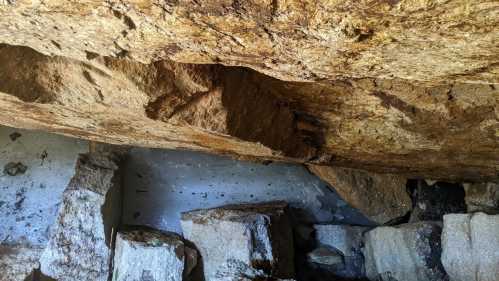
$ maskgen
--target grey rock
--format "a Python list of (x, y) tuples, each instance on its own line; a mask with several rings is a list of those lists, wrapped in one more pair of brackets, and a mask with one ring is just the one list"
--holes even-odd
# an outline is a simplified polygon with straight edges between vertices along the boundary
[(308, 261), (313, 263), (330, 266), (336, 266), (341, 265), (343, 268), (344, 264), (344, 260), (343, 255), (342, 255), (336, 251), (324, 247), (320, 247), (307, 254)]
[(379, 227), (366, 233), (365, 238), (365, 246), (364, 251), (367, 277), (371, 280), (396, 281), (444, 281), (448, 279), (440, 261), (441, 249), (440, 241), (441, 229), (440, 224), (432, 222), (420, 222), (401, 225), (397, 227)]
[(203, 261), (203, 267), (206, 281), (219, 280), (241, 280), (246, 279), (250, 280), (272, 278), (280, 278), (285, 279), (294, 277), (292, 232), (286, 210), (286, 204), (281, 202), (271, 202), (273, 203), (246, 205), (236, 205), (206, 210), (201, 210), (183, 213), (181, 223), (185, 239), (192, 241), (199, 251)]
[(39, 258), (43, 249), (38, 247), (33, 247), (22, 245), (0, 245), (0, 281), (25, 281), (35, 269), (39, 268)]
[(77, 161), (76, 172), (64, 193), (57, 220), (52, 230), (49, 242), (40, 259), (42, 273), (59, 281), (80, 281), (84, 280), (101, 281), (107, 281), (110, 272), (112, 240), (120, 220), (121, 210), (121, 191), (118, 161), (113, 154), (82, 154)]
[(364, 259), (362, 254), (363, 240), (363, 233), (369, 229), (369, 227), (342, 225), (325, 224), (321, 225), (314, 225), (316, 241), (319, 245), (319, 247), (326, 247), (338, 252), (342, 255), (343, 266), (339, 266), (324, 268), (336, 276), (347, 278), (361, 278), (365, 276), (364, 263)]
[(499, 184), (490, 182), (491, 183), (469, 183), (463, 184), (466, 196), (465, 197), (468, 212), (484, 212), (490, 214), (499, 214)]
[(139, 280), (162, 281), (179, 281), (183, 280), (184, 270), (186, 275), (192, 270), (197, 260), (197, 255), (195, 251), (185, 246), (180, 237), (174, 234), (167, 234), (154, 231), (133, 230), (131, 231), (121, 232), (117, 234), (114, 261), (113, 281), (132, 281)]
[(476, 213), (474, 214), (451, 214), (444, 216), (444, 226), (442, 236), (442, 263), (449, 276), (451, 281), (495, 281), (499, 280), (499, 215), (487, 215), (483, 213)]
[(360, 254), (363, 241), (363, 233), (367, 231), (370, 228), (359, 226), (339, 225), (325, 224), (323, 225), (314, 225), (316, 239), (319, 244), (331, 247), (341, 252), (343, 256), (356, 256)]

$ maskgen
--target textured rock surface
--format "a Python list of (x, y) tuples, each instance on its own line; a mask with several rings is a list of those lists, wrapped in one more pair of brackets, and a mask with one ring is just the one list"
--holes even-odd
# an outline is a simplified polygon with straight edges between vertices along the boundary
[(499, 213), (499, 184), (490, 182), (488, 183), (471, 183), (463, 184), (466, 196), (465, 197), (468, 212), (483, 212), (491, 214), (495, 214)]
[(310, 262), (328, 266), (333, 266), (337, 265), (342, 266), (344, 265), (344, 259), (342, 255), (338, 252), (327, 248), (321, 247), (315, 249), (311, 252), (307, 254), (308, 261)]
[(246, 205), (236, 205), (207, 210), (194, 211), (183, 214), (181, 223), (184, 237), (195, 244), (202, 258), (205, 277), (206, 281), (221, 280), (238, 280), (246, 278), (250, 280), (261, 280), (261, 278), (292, 278), (294, 274), (292, 233), (285, 210), (286, 204), (280, 203), (267, 203), (269, 204)]
[(193, 255), (194, 259), (189, 259), (186, 253), (186, 247), (178, 235), (170, 234), (166, 234), (150, 231), (135, 230), (118, 233), (116, 239), (116, 245), (114, 257), (113, 281), (132, 281), (139, 280), (162, 281), (181, 281), (184, 274), (184, 269), (192, 269), (197, 261)]
[(43, 250), (42, 248), (19, 245), (0, 245), (0, 281), (25, 281), (35, 269), (39, 268), (39, 258)]
[(368, 232), (365, 239), (365, 249), (364, 253), (366, 261), (366, 274), (370, 280), (397, 281), (444, 281), (448, 279), (440, 261), (441, 252), (440, 235), (442, 230), (439, 224), (427, 222), (420, 222), (418, 223), (401, 225), (397, 227), (380, 227)]
[(440, 182), (433, 183), (429, 186), (424, 180), (413, 181), (411, 180), (410, 184), (415, 184), (413, 193), (414, 207), (411, 213), (409, 222), (426, 221), (443, 221), (443, 215), (453, 213), (466, 213), (465, 194), (463, 187), (459, 184), (455, 184)]
[(370, 173), (364, 171), (353, 169), (349, 169), (310, 165), (310, 170), (333, 187), (343, 199), (353, 207), (358, 209), (365, 215), (374, 222), (382, 224), (407, 214), (410, 210), (412, 206), (411, 200), (406, 190), (406, 185), (407, 179), (403, 177), (395, 175)]
[(444, 216), (444, 226), (442, 234), (442, 263), (449, 276), (451, 281), (493, 281), (499, 279), (499, 235), (499, 216), (496, 215), (492, 216), (480, 213), (474, 214), (451, 214)]
[(110, 274), (111, 252), (111, 246), (115, 232), (119, 223), (121, 214), (120, 177), (117, 162), (113, 155), (97, 154), (82, 154), (78, 160), (75, 173), (63, 195), (63, 199), (56, 224), (51, 231), (51, 238), (40, 259), (41, 271), (46, 275), (61, 281), (91, 280), (100, 281), (107, 281)]
[[(307, 0), (203, 1), (70, 1), (51, 0), (47, 1), (3, 1), (0, 5), (0, 42), (7, 43), (0, 48), (0, 94), (1, 124), (18, 127), (42, 129), (98, 141), (156, 147), (193, 149), (266, 160), (281, 160), (364, 168), (380, 172), (401, 173), (422, 178), (480, 180), (497, 178), (499, 147), (499, 86), (499, 57), (496, 39), (499, 4), (486, 0), (416, 1), (311, 1)], [(228, 66), (247, 66), (271, 76), (266, 76), (244, 68)], [(14, 45), (28, 46), (38, 49), (39, 53)], [(205, 63), (218, 63), (226, 66), (210, 66)], [(316, 83), (297, 83), (304, 80)]]
[(499, 31), (498, 3), (484, 0), (472, 1), (461, 0), (443, 1), (381, 1), (373, 2), (369, 0), (327, 1), (291, 0), (219, 1), (215, 0), (197, 1), (184, 0), (176, 1), (69, 1), (52, 0), (48, 1), (2, 1), (0, 8), (0, 42), (15, 45), (27, 45), (47, 54), (55, 54), (82, 59), (97, 54), (126, 57), (145, 62), (167, 57), (181, 62), (204, 63), (220, 62), (227, 65), (244, 65), (287, 80), (313, 80), (352, 77), (375, 77), (430, 81), (447, 80), (477, 82), (498, 82), (499, 60), (496, 35)]
[(331, 249), (340, 254), (342, 258), (341, 267), (331, 268), (329, 269), (334, 275), (346, 278), (360, 278), (365, 276), (364, 258), (362, 252), (363, 244), (363, 235), (369, 228), (360, 226), (338, 225), (325, 224), (323, 225), (314, 225), (316, 242), (318, 243), (320, 249), (324, 247), (327, 249)]

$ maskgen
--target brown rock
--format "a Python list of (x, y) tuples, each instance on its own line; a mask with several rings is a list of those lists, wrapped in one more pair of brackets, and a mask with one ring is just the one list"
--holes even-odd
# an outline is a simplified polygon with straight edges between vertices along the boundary
[(16, 127), (40, 129), (107, 143), (205, 151), (251, 159), (289, 161), (362, 168), (374, 171), (438, 179), (465, 180), (489, 180), (497, 177), (499, 148), (497, 138), (499, 89), (492, 85), (469, 84), (435, 85), (400, 80), (360, 79), (314, 83), (284, 82), (247, 69), (210, 65), (197, 65), (177, 63), (166, 60), (145, 64), (130, 60), (104, 57), (92, 52), (91, 60), (80, 61), (62, 57), (47, 57), (28, 48), (0, 45), (0, 108), (3, 113), (0, 117), (0, 124)]
[(405, 215), (411, 210), (412, 202), (406, 190), (406, 179), (397, 175), (369, 173), (361, 170), (338, 168), (310, 165), (309, 167), (312, 172), (331, 185), (345, 201), (353, 207), (358, 209), (367, 217), (377, 223), (382, 224)]
[(164, 58), (193, 63), (222, 63), (226, 65), (246, 66), (285, 80), (304, 81), (341, 79), (355, 77), (397, 78), (418, 81), (463, 81), (477, 83), (498, 82), (499, 60), (497, 38), (499, 31), (498, 3), (484, 0), (418, 1), (395, 0), (375, 2), (368, 0), (326, 1), (298, 0), (221, 1), (217, 0), (193, 1), (188, 0), (170, 1), (53, 1), (4, 1), (0, 2), (0, 43), (30, 46), (46, 54), (56, 54), (80, 59), (91, 58), (95, 55), (126, 57), (146, 63)]

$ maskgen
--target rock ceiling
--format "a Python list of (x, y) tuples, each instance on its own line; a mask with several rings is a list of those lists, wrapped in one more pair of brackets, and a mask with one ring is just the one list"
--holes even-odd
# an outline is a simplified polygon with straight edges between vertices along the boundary
[(156, 147), (200, 150), (262, 161), (287, 161), (320, 165), (335, 165), (435, 179), (475, 180), (496, 179), (499, 172), (499, 5), (498, 1), (436, 0), (333, 1), (283, 0), (202, 0), (126, 1), (0, 0), (0, 123), (9, 126), (40, 129), (101, 142)]

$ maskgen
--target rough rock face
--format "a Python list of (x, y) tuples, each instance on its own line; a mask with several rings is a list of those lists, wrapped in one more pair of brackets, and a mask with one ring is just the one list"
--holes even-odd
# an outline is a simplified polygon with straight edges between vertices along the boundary
[(499, 253), (497, 249), (499, 248), (499, 215), (490, 216), (480, 212), (475, 214), (450, 214), (444, 216), (444, 226), (442, 234), (442, 263), (449, 276), (451, 281), (493, 281), (499, 279)]
[(447, 281), (448, 277), (445, 272), (440, 261), (441, 252), (440, 235), (442, 230), (439, 224), (428, 222), (418, 222), (420, 223), (406, 224), (395, 227), (379, 227), (371, 231), (367, 232), (365, 240), (365, 248), (364, 252), (366, 265), (366, 271), (367, 277), (371, 280), (396, 281)]
[(197, 63), (222, 63), (228, 65), (244, 65), (286, 80), (299, 80), (342, 79), (346, 77), (363, 77), (398, 78), (420, 81), (464, 81), (476, 83), (498, 83), (498, 48), (496, 35), (499, 31), (498, 3), (482, 0), (470, 2), (463, 0), (441, 1), (383, 1), (373, 2), (368, 0), (328, 1), (295, 0), (223, 1), (212, 0), (200, 1), (86, 1), (6, 1), (0, 2), (0, 37), (2, 43), (31, 46), (46, 54), (56, 54), (81, 59), (98, 55), (127, 57), (143, 62), (148, 62), (162, 58), (171, 58), (177, 61)]
[(166, 234), (150, 231), (137, 230), (133, 231), (119, 232), (116, 239), (116, 245), (114, 257), (113, 281), (129, 281), (142, 280), (161, 281), (165, 280), (172, 281), (179, 281), (183, 280), (184, 270), (186, 270), (185, 275), (188, 275), (187, 269), (192, 269), (196, 264), (197, 260), (188, 259), (191, 255), (185, 253), (194, 250), (187, 247), (177, 235), (171, 234)]
[(285, 211), (286, 203), (269, 203), (265, 204), (228, 206), (214, 209), (194, 211), (182, 214), (181, 224), (184, 237), (195, 244), (202, 258), (204, 274), (207, 281), (222, 280), (260, 280), (268, 278), (288, 279), (294, 277), (293, 250), (293, 240), (290, 225)]
[(407, 214), (411, 209), (412, 205), (410, 197), (406, 190), (406, 185), (407, 179), (403, 177), (395, 175), (370, 173), (359, 170), (310, 165), (309, 167), (312, 172), (331, 185), (345, 201), (353, 207), (358, 209), (368, 218), (377, 223), (382, 224)]
[(32, 247), (20, 245), (0, 245), (0, 281), (25, 281), (35, 269), (39, 268), (39, 258), (43, 250), (42, 248)]
[(496, 41), (499, 4), (487, 0), (415, 1), (407, 0), (381, 1), (359, 0), (337, 1), (283, 0), (225, 1), (125, 1), (4, 1), (0, 5), (0, 43), (5, 43), (0, 49), (0, 94), (1, 124), (17, 127), (42, 129), (97, 141), (156, 147), (194, 149), (255, 159), (291, 161), (364, 168), (372, 171), (397, 173), (424, 178), (459, 180), (488, 180), (497, 178), (499, 147), (499, 47)]
[(57, 221), (51, 232), (51, 236), (48, 244), (44, 251), (40, 260), (42, 272), (46, 275), (61, 281), (93, 280), (98, 281), (107, 281), (110, 274), (111, 248), (114, 234), (120, 221), (121, 213), (120, 179), (117, 161), (113, 155), (95, 154), (82, 154), (78, 160), (75, 175), (71, 180), (64, 194)]
[(499, 184), (490, 182), (488, 183), (471, 183), (463, 184), (466, 195), (465, 198), (466, 203), (468, 212), (483, 212), (491, 214), (495, 214), (499, 213)]

